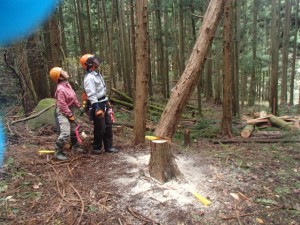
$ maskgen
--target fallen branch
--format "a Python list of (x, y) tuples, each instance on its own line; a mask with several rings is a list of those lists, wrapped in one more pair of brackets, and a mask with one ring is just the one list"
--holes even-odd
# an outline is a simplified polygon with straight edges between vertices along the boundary
[(75, 191), (79, 198), (81, 202), (81, 213), (79, 219), (78, 224), (80, 224), (84, 211), (84, 206), (85, 208), (84, 203), (84, 202), (80, 194), (79, 193), (72, 184), (69, 184), (71, 188)]
[(145, 222), (148, 222), (154, 224), (160, 224), (160, 223), (153, 220), (144, 215), (141, 214), (133, 210), (132, 208), (128, 207), (127, 206), (128, 211), (136, 218), (141, 220)]
[(256, 215), (260, 213), (270, 212), (273, 211), (285, 208), (282, 206), (278, 206), (280, 207), (275, 207), (277, 208), (263, 210), (251, 213), (239, 214), (231, 216), (218, 215), (221, 216), (219, 217), (225, 220), (229, 220), (238, 218), (239, 217), (251, 216)]
[(48, 107), (44, 109), (39, 112), (28, 117), (26, 117), (22, 119), (11, 122), (10, 125), (11, 125), (21, 122), (29, 120), (35, 118), (39, 116), (50, 109), (56, 105), (54, 104), (53, 104)]

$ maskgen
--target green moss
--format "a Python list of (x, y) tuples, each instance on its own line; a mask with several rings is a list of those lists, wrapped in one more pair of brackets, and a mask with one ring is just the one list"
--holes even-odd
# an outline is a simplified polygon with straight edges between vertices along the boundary
[[(43, 113), (39, 116), (26, 122), (26, 126), (31, 130), (35, 131), (43, 126), (47, 125), (51, 125), (55, 126), (54, 112), (55, 108), (56, 107), (52, 107), (52, 108)], [(46, 99), (42, 99), (35, 108), (34, 111), (37, 113), (53, 104), (55, 104), (55, 99), (53, 98), (44, 98)]]

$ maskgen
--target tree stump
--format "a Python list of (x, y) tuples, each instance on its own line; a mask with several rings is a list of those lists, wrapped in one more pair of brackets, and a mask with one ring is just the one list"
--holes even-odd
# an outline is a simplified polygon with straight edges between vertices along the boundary
[(119, 135), (119, 134), (123, 134), (123, 126), (116, 126), (115, 133)]
[(175, 179), (181, 176), (181, 174), (175, 162), (175, 158), (171, 150), (171, 146), (169, 141), (167, 140), (160, 139), (158, 140), (152, 140), (150, 144), (151, 149), (151, 153), (149, 165), (149, 170), (150, 176), (163, 183), (167, 182), (175, 178)]
[(184, 135), (184, 146), (187, 147), (191, 146), (190, 131), (189, 129), (186, 129)]

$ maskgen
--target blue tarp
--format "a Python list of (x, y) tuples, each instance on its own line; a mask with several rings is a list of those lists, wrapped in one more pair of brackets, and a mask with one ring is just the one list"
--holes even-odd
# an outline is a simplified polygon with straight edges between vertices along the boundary
[(4, 157), (5, 151), (5, 141), (3, 127), (1, 121), (0, 124), (0, 169), (2, 168), (3, 164)]
[(18, 1), (8, 0), (1, 1), (0, 14), (0, 45), (10, 44), (28, 35), (40, 26), (42, 22), (52, 15), (51, 14), (54, 10), (59, 0), (44, 0), (40, 1), (34, 0), (20, 0)]

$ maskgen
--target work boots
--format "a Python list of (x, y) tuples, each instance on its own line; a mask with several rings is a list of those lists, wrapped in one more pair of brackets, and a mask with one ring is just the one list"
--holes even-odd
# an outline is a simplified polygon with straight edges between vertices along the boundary
[(55, 147), (56, 152), (55, 153), (55, 158), (59, 160), (68, 160), (68, 158), (66, 154), (65, 154), (63, 150), (64, 146), (64, 143), (58, 142), (56, 142)]
[(110, 148), (106, 149), (105, 148), (105, 152), (110, 153), (117, 153), (119, 150), (113, 147)]
[(71, 136), (71, 139), (72, 149), (74, 152), (81, 153), (85, 152), (86, 151), (82, 148), (81, 148), (80, 143), (79, 145), (76, 137), (76, 136)]
[(59, 150), (55, 152), (55, 155), (56, 159), (64, 161), (64, 160), (68, 160), (68, 158), (66, 154), (61, 150)]
[(72, 147), (74, 152), (80, 153), (84, 153), (86, 151), (82, 148), (81, 147), (80, 145), (76, 143), (76, 144), (72, 146), (74, 147)]

